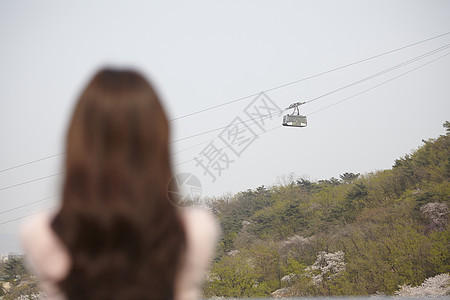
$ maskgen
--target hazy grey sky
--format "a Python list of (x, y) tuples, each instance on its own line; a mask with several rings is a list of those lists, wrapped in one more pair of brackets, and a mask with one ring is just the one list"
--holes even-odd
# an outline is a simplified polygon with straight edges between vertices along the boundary
[[(450, 34), (368, 61), (280, 88), (271, 89), (433, 37), (450, 31), (450, 1), (409, 0), (367, 1), (263, 1), (71, 1), (0, 1), (0, 171), (63, 152), (64, 135), (71, 111), (80, 90), (95, 71), (102, 66), (135, 67), (147, 75), (159, 90), (170, 120), (175, 118), (263, 91), (273, 104), (283, 109), (294, 102), (318, 99), (301, 107), (301, 112), (309, 116), (307, 128), (287, 128), (281, 126), (281, 116), (250, 127), (256, 139), (223, 149), (230, 140), (221, 130), (172, 143), (174, 171), (193, 173), (201, 181), (204, 195), (220, 195), (276, 183), (278, 177), (291, 172), (315, 180), (336, 177), (345, 172), (364, 173), (390, 168), (396, 159), (419, 146), (421, 141), (445, 133), (441, 124), (450, 119), (450, 55), (399, 78), (395, 77), (450, 52), (446, 49), (380, 76), (341, 90), (341, 88), (449, 44)], [(11, 188), (7, 187), (61, 172), (62, 155), (0, 173), (0, 252), (17, 251), (17, 231), (22, 217), (56, 205), (58, 197), (41, 200), (59, 193), (61, 176), (54, 176)], [(171, 121), (173, 141), (248, 119), (251, 112), (263, 102), (254, 96), (203, 113)], [(222, 148), (222, 174), (212, 167), (207, 174), (193, 159), (212, 147)], [(393, 80), (340, 103), (345, 99), (388, 80)]]

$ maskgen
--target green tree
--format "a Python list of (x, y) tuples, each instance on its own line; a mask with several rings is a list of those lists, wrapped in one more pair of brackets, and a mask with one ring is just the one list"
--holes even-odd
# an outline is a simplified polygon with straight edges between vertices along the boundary
[(1, 286), (1, 291), (0, 296), (3, 296), (3, 300), (11, 300), (19, 298), (20, 296), (29, 297), (32, 299), (31, 297), (40, 293), (37, 282), (36, 278), (29, 273), (26, 269), (24, 264), (24, 260), (23, 256), (13, 255), (9, 255), (3, 262), (0, 266), (0, 277), (4, 280)]
[(360, 173), (358, 173), (356, 174), (347, 172), (341, 175), (340, 174), (340, 179), (341, 179), (343, 183), (347, 184), (351, 183), (359, 177)]
[(450, 122), (448, 121), (446, 121), (443, 125), (443, 126), (446, 130), (447, 134), (450, 134)]
[(208, 284), (203, 291), (206, 296), (241, 297), (265, 296), (264, 286), (262, 287), (263, 291), (261, 291), (261, 285), (265, 284), (258, 281), (259, 276), (255, 271), (255, 265), (254, 260), (239, 253), (236, 253), (232, 256), (223, 256), (218, 263), (214, 265), (208, 277)]

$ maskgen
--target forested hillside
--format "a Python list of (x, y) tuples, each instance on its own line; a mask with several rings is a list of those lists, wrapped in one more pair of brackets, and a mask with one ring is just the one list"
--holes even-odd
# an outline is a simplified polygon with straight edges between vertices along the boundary
[(204, 290), (205, 296), (244, 297), (326, 295), (367, 295), (380, 294), (391, 295), (415, 286), (419, 286), (429, 277), (444, 278), (444, 286), (450, 270), (448, 210), (450, 198), (450, 122), (445, 122), (446, 134), (424, 142), (419, 149), (396, 160), (392, 168), (363, 175), (350, 173), (343, 174), (336, 178), (314, 182), (304, 179), (289, 179), (283, 184), (267, 188), (263, 186), (240, 193), (232, 197), (213, 199), (210, 205), (221, 223), (222, 231), (219, 248)]
[[(446, 134), (424, 142), (419, 149), (396, 160), (392, 169), (362, 175), (350, 173), (343, 174), (336, 178), (314, 182), (304, 179), (284, 178), (283, 183), (269, 188), (263, 186), (228, 197), (213, 199), (210, 205), (220, 222), (222, 229), (218, 250), (204, 288), (204, 297), (222, 296), (227, 297), (266, 297), (324, 295), (388, 295), (397, 294), (409, 296), (428, 294), (441, 295), (449, 293), (450, 253), (449, 217), (450, 187), (450, 122), (445, 122)], [(25, 271), (21, 256), (13, 256), (0, 262), (0, 299), (37, 299), (40, 295), (35, 278)]]

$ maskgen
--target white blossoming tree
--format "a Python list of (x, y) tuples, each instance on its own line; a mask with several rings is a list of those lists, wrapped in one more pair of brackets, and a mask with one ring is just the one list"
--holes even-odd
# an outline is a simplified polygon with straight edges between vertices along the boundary
[(399, 296), (406, 297), (428, 297), (432, 296), (434, 297), (450, 295), (450, 277), (448, 273), (443, 273), (445, 274), (440, 274), (436, 276), (426, 279), (420, 286), (414, 287), (407, 285), (400, 286), (400, 288), (395, 294)]
[(432, 202), (434, 203), (429, 203), (421, 207), (420, 209), (422, 213), (429, 222), (428, 227), (429, 230), (436, 230), (441, 231), (445, 229), (447, 222), (447, 216), (449, 211), (446, 203)]
[(314, 264), (305, 270), (311, 279), (311, 283), (315, 286), (321, 286), (326, 291), (330, 282), (331, 282), (344, 272), (346, 268), (346, 264), (344, 260), (345, 253), (343, 251), (339, 251), (332, 253), (328, 253), (324, 251), (318, 252), (317, 258)]

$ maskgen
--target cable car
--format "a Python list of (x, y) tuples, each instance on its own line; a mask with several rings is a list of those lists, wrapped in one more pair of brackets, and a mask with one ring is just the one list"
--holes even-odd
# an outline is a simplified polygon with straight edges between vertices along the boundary
[(293, 115), (287, 114), (283, 116), (283, 121), (282, 125), (284, 126), (299, 127), (306, 127), (307, 125), (307, 120), (306, 116), (300, 115)]
[(302, 115), (300, 115), (298, 106), (299, 106), (306, 103), (304, 102), (299, 102), (292, 104), (285, 110), (289, 109), (294, 108), (293, 114), (287, 114), (283, 116), (283, 120), (282, 124), (283, 126), (298, 127), (306, 127), (307, 125), (307, 120), (306, 116)]

